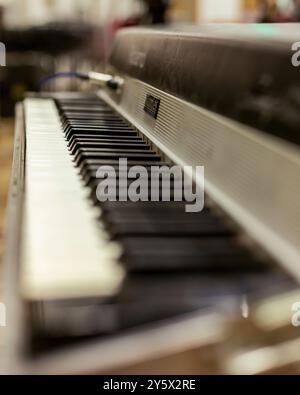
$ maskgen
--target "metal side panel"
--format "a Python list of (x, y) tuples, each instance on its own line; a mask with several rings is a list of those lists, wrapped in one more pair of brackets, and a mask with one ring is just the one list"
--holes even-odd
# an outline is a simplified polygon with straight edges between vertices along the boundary
[(7, 315), (5, 333), (4, 357), (2, 370), (9, 372), (11, 367), (16, 365), (19, 358), (20, 352), (23, 348), (26, 341), (26, 333), (24, 325), (24, 304), (20, 296), (19, 280), (20, 252), (23, 203), (25, 175), (25, 168), (24, 164), (25, 154), (25, 142), (24, 113), (23, 106), (20, 102), (16, 107), (15, 130), (13, 160), (7, 209), (6, 214), (5, 239), (4, 270), (4, 293)]
[[(226, 118), (170, 95), (136, 79), (125, 77), (125, 83), (119, 95), (110, 92), (102, 91), (98, 94), (147, 137), (174, 162), (180, 165), (203, 165), (205, 169), (205, 192), (241, 226), (250, 237), (261, 246), (274, 258), (300, 279), (300, 164), (300, 150), (298, 146)], [(146, 101), (149, 96), (159, 101), (159, 108), (156, 119), (145, 110)]]

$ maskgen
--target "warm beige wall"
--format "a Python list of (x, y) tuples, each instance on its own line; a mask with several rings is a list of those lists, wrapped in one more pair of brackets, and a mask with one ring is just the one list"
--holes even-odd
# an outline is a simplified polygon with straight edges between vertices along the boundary
[[(172, 19), (176, 21), (181, 20), (189, 21), (193, 22), (198, 23), (202, 22), (205, 17), (203, 14), (203, 7), (205, 7), (204, 2), (210, 2), (210, 5), (213, 1), (211, 0), (173, 0), (172, 3), (171, 15)], [(259, 4), (260, 0), (237, 0), (236, 3), (237, 9), (236, 13), (233, 12), (233, 16), (235, 14), (235, 21), (243, 19), (244, 15), (246, 16), (250, 13), (258, 9)], [(219, 0), (215, 1), (216, 5), (216, 19), (219, 19), (220, 3), (224, 8), (224, 4), (226, 5), (226, 0)], [(225, 20), (226, 18), (226, 12), (225, 14)], [(231, 4), (233, 3), (229, 0)]]
[[(138, 14), (142, 8), (142, 2), (138, 0), (0, 0), (0, 4), (6, 4), (5, 21), (8, 25), (12, 25), (25, 26), (44, 23), (53, 20), (62, 20), (71, 19), (79, 15), (84, 19), (95, 23), (104, 24), (115, 18), (125, 18), (132, 14)], [(259, 3), (259, 0), (171, 0), (171, 8), (170, 15), (173, 21), (182, 21), (200, 23), (206, 18), (203, 14), (203, 6), (207, 10), (209, 5), (212, 11), (216, 10), (216, 20), (222, 15), (222, 8), (226, 17), (226, 3), (230, 4), (235, 1), (240, 4), (241, 15), (244, 12), (250, 12), (256, 9)], [(208, 20), (203, 21), (208, 22)]]
[[(91, 22), (92, 23), (105, 24), (116, 18), (126, 18), (133, 14), (139, 13), (142, 8), (141, 2), (137, 0), (6, 0), (8, 4), (5, 9), (5, 22), (7, 26), (25, 26), (41, 24), (51, 21), (57, 21), (79, 19)], [(181, 0), (183, 4), (187, 0)], [(0, 3), (5, 0), (0, 0)]]
[(217, 22), (238, 22), (241, 20), (243, 13), (243, 0), (198, 0), (198, 4), (197, 11), (198, 9), (197, 21), (206, 23)]
[(246, 11), (251, 11), (255, 10), (259, 6), (260, 0), (243, 0), (243, 6)]
[(197, 4), (198, 0), (173, 0), (172, 3), (170, 14), (172, 20), (177, 21), (181, 21), (196, 22), (197, 16)]

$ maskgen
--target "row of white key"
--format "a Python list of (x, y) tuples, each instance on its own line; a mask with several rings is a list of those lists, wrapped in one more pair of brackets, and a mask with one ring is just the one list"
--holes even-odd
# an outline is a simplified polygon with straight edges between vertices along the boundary
[(25, 194), (22, 242), (22, 270), (21, 275), (23, 292), (26, 298), (38, 300), (43, 299), (63, 298), (87, 296), (106, 296), (115, 293), (120, 285), (124, 273), (118, 262), (120, 251), (119, 247), (108, 240), (106, 233), (102, 230), (96, 220), (98, 213), (88, 200), (87, 195), (88, 191), (83, 186), (67, 148), (58, 112), (54, 102), (50, 99), (30, 99), (25, 100), (26, 155), (25, 166)]

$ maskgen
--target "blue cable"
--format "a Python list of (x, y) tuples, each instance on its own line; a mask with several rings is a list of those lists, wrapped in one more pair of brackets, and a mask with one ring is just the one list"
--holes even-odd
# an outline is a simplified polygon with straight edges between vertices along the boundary
[(41, 91), (44, 86), (44, 85), (53, 80), (59, 78), (76, 78), (84, 80), (88, 80), (89, 79), (88, 75), (83, 73), (77, 72), (59, 72), (45, 78), (40, 82), (39, 87)]

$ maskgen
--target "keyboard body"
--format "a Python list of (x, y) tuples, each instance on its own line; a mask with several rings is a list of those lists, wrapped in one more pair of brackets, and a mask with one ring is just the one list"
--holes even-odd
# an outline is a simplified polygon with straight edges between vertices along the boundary
[[(299, 185), (299, 149), (295, 142), (269, 132), (269, 123), (256, 128), (249, 122), (219, 111), (217, 103), (214, 111), (199, 98), (187, 101), (186, 92), (190, 85), (181, 85), (173, 95), (174, 81), (169, 86), (166, 79), (159, 88), (156, 80), (151, 81), (138, 37), (125, 71), (119, 64), (118, 44), (125, 48), (127, 37), (135, 31), (120, 36), (111, 60), (110, 70), (117, 70), (125, 84), (118, 93), (107, 90), (91, 93), (30, 94), (17, 108), (16, 136), (11, 194), (8, 211), (7, 286), (15, 324), (9, 340), (14, 346), (10, 351), (8, 371), (50, 373), (148, 372), (159, 373), (183, 372), (191, 372), (191, 366), (186, 361), (196, 361), (195, 373), (205, 373), (208, 354), (216, 353), (224, 337), (225, 322), (232, 316), (242, 316), (247, 319), (252, 304), (260, 298), (295, 289), (299, 278), (299, 227), (297, 189)], [(126, 158), (129, 166), (140, 165), (150, 168), (155, 165), (205, 166), (205, 208), (200, 213), (185, 213), (185, 202), (117, 201), (99, 202), (96, 192), (99, 184), (97, 173), (98, 166), (111, 166), (118, 172), (119, 158)], [(142, 31), (151, 51), (156, 46), (150, 42), (158, 36)], [(177, 36), (172, 33), (166, 38), (172, 42)], [(18, 293), (11, 285), (18, 283)]]

